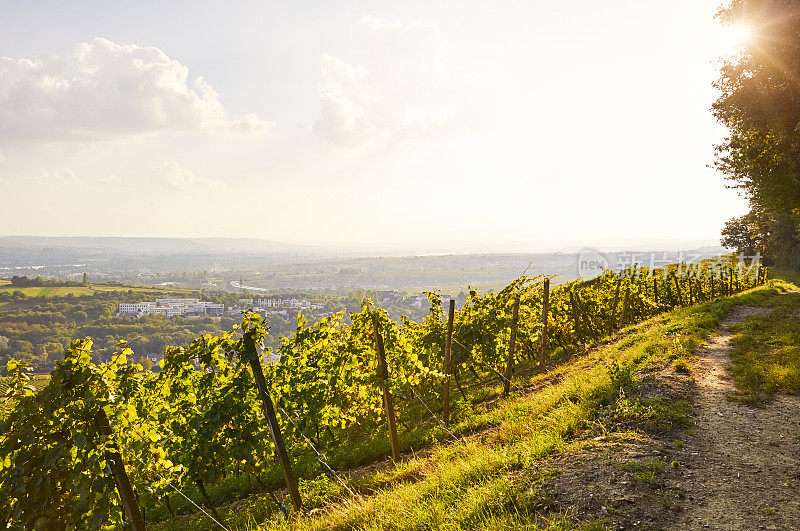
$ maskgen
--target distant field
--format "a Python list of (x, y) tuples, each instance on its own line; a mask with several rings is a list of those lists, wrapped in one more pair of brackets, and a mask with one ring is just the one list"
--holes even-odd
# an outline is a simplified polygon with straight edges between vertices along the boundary
[(0, 286), (7, 285), (5, 284), (10, 284), (10, 280), (4, 279), (0, 279)]
[(508, 286), (509, 282), (503, 281), (496, 282), (475, 283), (470, 285), (460, 284), (453, 284), (430, 286), (410, 288), (405, 290), (408, 295), (417, 295), (423, 291), (438, 291), (445, 295), (456, 296), (462, 291), (466, 293), (470, 288), (477, 290), (480, 295), (492, 292), (497, 292)]
[(184, 292), (189, 293), (196, 292), (199, 290), (188, 289), (184, 288), (168, 287), (138, 286), (124, 285), (125, 286), (116, 285), (96, 284), (92, 284), (90, 290), (97, 291), (127, 291), (132, 290), (142, 292), (152, 292), (156, 293), (165, 291), (174, 292)]
[[(11, 377), (5, 376), (0, 378), (0, 416), (4, 416), (13, 409), (14, 401), (9, 402), (4, 396), (8, 389)], [(33, 375), (29, 383), (35, 390), (37, 392), (44, 388), (50, 382), (50, 375)]]
[[(475, 289), (481, 295), (491, 292), (497, 292), (503, 289), (509, 285), (509, 281), (497, 281), (493, 282), (475, 283), (470, 285), (456, 284), (441, 285), (409, 289), (405, 290), (408, 295), (415, 295), (422, 291), (434, 291), (439, 290), (444, 295), (456, 296), (462, 291), (467, 292), (469, 288)], [(551, 281), (551, 287), (576, 280), (572, 276), (560, 275)]]
[[(43, 388), (47, 385), (50, 379), (50, 375), (44, 374), (36, 374), (38, 375), (33, 375), (29, 385), (31, 385), (35, 388), (37, 392)], [(8, 389), (11, 378), (10, 376), (2, 376), (0, 379), (0, 397), (4, 395)]]
[(59, 297), (71, 294), (75, 296), (92, 294), (93, 290), (87, 287), (79, 286), (64, 286), (54, 287), (50, 286), (40, 287), (12, 287), (9, 285), (1, 285), (0, 292), (12, 293), (16, 291), (20, 291), (29, 297)]
[(94, 284), (90, 286), (59, 286), (55, 287), (51, 286), (39, 287), (11, 287), (9, 280), (0, 280), (0, 293), (12, 293), (16, 291), (20, 291), (29, 297), (62, 297), (70, 294), (77, 296), (90, 295), (97, 292), (122, 291), (127, 291), (132, 290), (142, 292), (146, 292), (159, 293), (164, 291), (190, 293), (198, 291), (171, 287), (166, 288), (142, 286), (124, 286), (100, 284)]

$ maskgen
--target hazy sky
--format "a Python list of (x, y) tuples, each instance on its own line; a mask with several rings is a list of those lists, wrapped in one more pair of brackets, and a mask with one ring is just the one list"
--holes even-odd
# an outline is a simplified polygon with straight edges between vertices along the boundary
[(0, 234), (160, 236), (244, 236), (305, 243), (443, 242), (492, 250), (642, 240), (716, 240), (724, 220), (747, 211), (744, 203), (708, 165), (713, 159), (713, 145), (725, 133), (710, 116), (717, 57), (733, 48), (733, 36), (713, 21), (717, 0), (580, 0), (512, 2), (182, 2), (36, 1), (0, 2)]

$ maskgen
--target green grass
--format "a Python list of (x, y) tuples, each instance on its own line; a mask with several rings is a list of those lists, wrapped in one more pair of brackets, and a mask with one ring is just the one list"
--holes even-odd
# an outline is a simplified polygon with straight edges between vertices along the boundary
[[(50, 379), (50, 375), (40, 374), (36, 374), (38, 375), (33, 375), (31, 380), (28, 384), (34, 387), (36, 391), (38, 391), (45, 387), (48, 383)], [(11, 381), (11, 377), (7, 376), (0, 376), (0, 395), (4, 395), (9, 387), (9, 382)]]
[(199, 293), (199, 290), (169, 286), (162, 287), (131, 285), (98, 284), (91, 284), (90, 289), (97, 292), (108, 291), (128, 291), (160, 293), (160, 292), (181, 293)]
[(137, 286), (105, 284), (93, 284), (89, 286), (55, 286), (33, 287), (13, 287), (7, 282), (0, 285), (0, 293), (12, 293), (18, 291), (23, 293), (30, 298), (34, 298), (38, 297), (43, 298), (63, 297), (68, 295), (79, 296), (91, 295), (98, 292), (121, 291), (128, 291), (132, 290), (138, 292), (161, 293), (165, 292), (193, 294), (200, 293), (196, 290), (192, 290), (180, 288), (170, 287)]
[(4, 286), (0, 287), (0, 291), (4, 292), (11, 293), (19, 291), (28, 297), (39, 297), (42, 292), (45, 288), (41, 287), (16, 287)]
[[(5, 395), (9, 388), (11, 377), (7, 376), (0, 376), (0, 416), (5, 416), (8, 411), (13, 408), (17, 401), (4, 398)], [(44, 388), (50, 382), (50, 375), (41, 375), (37, 374), (32, 376), (29, 385), (33, 387), (36, 392)]]
[(650, 421), (663, 429), (681, 429), (688, 428), (693, 425), (689, 416), (691, 408), (690, 403), (684, 400), (670, 400), (660, 397), (645, 398), (641, 397), (630, 398), (622, 396), (616, 403), (614, 408), (610, 408), (604, 413), (609, 421), (615, 421), (619, 423), (639, 423)]
[(631, 473), (634, 480), (643, 483), (652, 484), (657, 477), (665, 471), (667, 467), (664, 461), (659, 459), (643, 462), (638, 462), (634, 461), (626, 463), (623, 467), (623, 469)]
[(12, 287), (8, 285), (0, 286), (0, 292), (12, 293), (16, 291), (20, 291), (28, 297), (62, 297), (71, 294), (75, 296), (88, 295), (92, 294), (93, 290), (87, 287), (81, 286), (65, 286), (23, 287)]
[[(222, 512), (228, 526), (234, 529), (401, 529), (534, 529), (604, 529), (602, 521), (583, 522), (557, 508), (540, 486), (555, 471), (547, 469), (542, 460), (556, 454), (567, 453), (592, 442), (598, 431), (606, 437), (627, 437), (625, 421), (655, 423), (663, 429), (684, 429), (690, 426), (688, 402), (635, 396), (643, 371), (675, 364), (689, 357), (737, 303), (751, 305), (772, 301), (789, 286), (776, 283), (729, 298), (670, 312), (622, 330), (611, 342), (554, 369), (549, 377), (558, 382), (524, 397), (514, 396), (499, 401), (491, 411), (475, 408), (454, 427), (457, 434), (479, 430), (480, 435), (434, 445), (429, 453), (417, 454), (394, 466), (346, 481), (361, 494), (355, 498), (343, 495), (343, 489), (325, 477), (307, 477), (304, 489), (307, 507), (325, 507), (324, 512), (282, 520), (264, 494), (257, 494)], [(160, 523), (156, 529), (213, 529), (214, 524), (196, 513)], [(665, 467), (663, 463), (632, 472), (638, 481), (650, 483)], [(365, 448), (341, 450), (359, 452), (372, 445), (385, 446), (385, 440), (365, 441)], [(535, 382), (543, 376), (529, 376), (526, 382)]]
[[(791, 394), (800, 393), (800, 292), (789, 291), (781, 294), (776, 293), (757, 301), (752, 305), (770, 309), (768, 313), (749, 317), (739, 324), (732, 327), (735, 334), (731, 342), (732, 375), (737, 388), (731, 397), (751, 405), (761, 405), (770, 401), (776, 392), (781, 391)], [(796, 289), (794, 285), (780, 279), (771, 281), (781, 292)], [(787, 275), (782, 273), (781, 276), (788, 279), (800, 278), (797, 274)]]
[(796, 286), (800, 285), (800, 271), (785, 270), (779, 269), (770, 269), (769, 272), (769, 278), (783, 281), (792, 284)]

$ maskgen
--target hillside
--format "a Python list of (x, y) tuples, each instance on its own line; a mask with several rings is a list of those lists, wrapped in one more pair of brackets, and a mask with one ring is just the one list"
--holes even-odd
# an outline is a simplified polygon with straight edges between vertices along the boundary
[[(778, 391), (779, 399), (764, 408), (755, 408), (724, 398), (735, 389), (726, 373), (731, 335), (734, 347), (752, 342), (751, 329), (761, 330), (765, 312), (778, 312), (791, 327), (792, 340), (800, 333), (794, 314), (800, 307), (800, 295), (790, 282), (775, 280), (768, 285), (732, 297), (671, 312), (625, 329), (606, 343), (555, 368), (546, 375), (530, 377), (509, 399), (487, 402), (471, 421), (481, 428), (438, 446), (408, 452), (396, 466), (389, 461), (342, 475), (360, 494), (354, 499), (328, 478), (306, 485), (313, 509), (308, 516), (286, 519), (266, 509), (272, 503), (262, 494), (219, 511), (230, 527), (244, 529), (408, 529), (455, 528), (488, 529), (684, 529), (697, 526), (719, 529), (782, 529), (798, 526), (794, 472), (798, 464), (797, 415), (800, 404), (795, 397), (782, 395), (781, 390), (797, 391), (799, 351), (785, 334), (781, 339), (791, 351), (763, 370), (785, 375), (775, 386), (736, 364), (733, 370), (739, 399), (759, 390)], [(215, 528), (212, 522), (197, 515), (163, 522), (158, 529)]]
[[(550, 288), (548, 279), (522, 277), (495, 295), (471, 293), (467, 302), (446, 324), (440, 320), (441, 300), (431, 296), (431, 314), (421, 322), (395, 322), (368, 302), (345, 323), (335, 316), (310, 325), (300, 322), (295, 334), (282, 340), (276, 363), (261, 366), (256, 360), (267, 331), (260, 315), (246, 314), (241, 330), (197, 339), (185, 348), (167, 348), (158, 375), (126, 362), (132, 353), (123, 347), (104, 365), (91, 363), (92, 342), (76, 340), (39, 393), (27, 391), (22, 367), (9, 362), (11, 398), (16, 405), (3, 421), (7, 436), (0, 449), (11, 461), (0, 470), (0, 490), (12, 497), (11, 513), (1, 515), (10, 522), (94, 526), (122, 521), (123, 513), (111, 478), (86, 483), (105, 447), (93, 444), (110, 436), (123, 452), (126, 475), (138, 489), (148, 523), (163, 529), (212, 528), (385, 528), (389, 529), (534, 527), (565, 528), (664, 527), (675, 512), (689, 515), (691, 495), (679, 481), (688, 459), (697, 388), (691, 376), (696, 349), (736, 306), (779, 305), (793, 285), (776, 279), (763, 286), (763, 270), (741, 276), (731, 261), (718, 278), (676, 266), (654, 275), (632, 270)], [(268, 430), (258, 395), (249, 369), (255, 364), (264, 371), (275, 408), (277, 432)], [(269, 433), (282, 435), (290, 456), (282, 470), (275, 464)], [(299, 491), (282, 490), (289, 465), (299, 479)], [(111, 428), (98, 439), (98, 427), (83, 420), (106, 417)], [(444, 338), (453, 338), (452, 360), (449, 347), (441, 358)], [(30, 481), (53, 486), (30, 490)], [(399, 438), (387, 437), (395, 422)]]

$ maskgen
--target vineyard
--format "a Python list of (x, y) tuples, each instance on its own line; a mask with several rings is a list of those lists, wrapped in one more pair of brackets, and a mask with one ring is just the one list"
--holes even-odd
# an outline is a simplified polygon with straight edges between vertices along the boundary
[[(523, 371), (543, 373), (571, 355), (586, 351), (623, 328), (672, 309), (732, 295), (765, 282), (766, 269), (733, 261), (722, 263), (681, 264), (654, 270), (636, 267), (550, 288), (550, 278), (522, 276), (501, 291), (480, 296), (472, 290), (462, 309), (444, 308), (437, 293), (429, 293), (430, 313), (420, 322), (394, 321), (367, 299), (358, 313), (336, 315), (310, 325), (299, 317), (297, 329), (272, 353), (262, 348), (268, 325), (258, 314), (246, 313), (241, 326), (221, 335), (199, 337), (186, 347), (168, 347), (155, 374), (128, 361), (134, 355), (123, 343), (109, 364), (92, 363), (90, 338), (73, 342), (43, 388), (33, 389), (26, 367), (12, 360), (8, 365), (7, 401), (16, 404), (1, 421), (0, 496), (9, 501), (0, 508), (1, 523), (10, 528), (58, 528), (97, 529), (107, 525), (126, 525), (143, 530), (148, 514), (175, 514), (190, 506), (226, 529), (206, 488), (232, 477), (247, 478), (270, 496), (268, 513), (288, 515), (307, 507), (298, 482), (324, 475), (339, 484), (345, 496), (355, 496), (354, 487), (335, 471), (372, 462), (388, 455), (399, 462), (402, 453), (447, 438), (456, 439), (481, 427), (461, 421), (470, 409), (497, 397), (518, 392), (518, 380)], [(265, 356), (273, 355), (277, 362), (264, 364)]]

